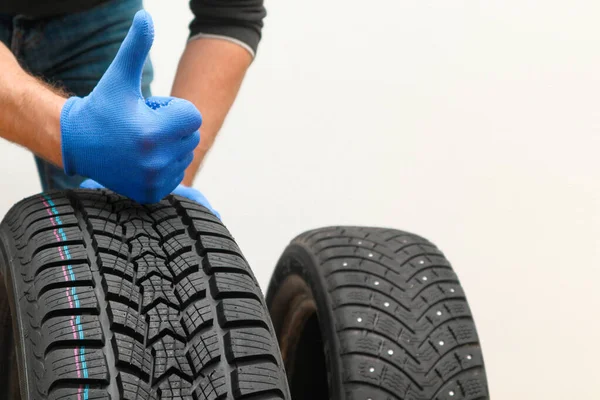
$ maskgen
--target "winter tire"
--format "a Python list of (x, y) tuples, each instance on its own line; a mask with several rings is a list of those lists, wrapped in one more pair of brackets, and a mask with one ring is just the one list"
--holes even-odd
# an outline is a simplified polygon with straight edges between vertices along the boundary
[(180, 197), (169, 196), (158, 204), (142, 206), (106, 190), (74, 190), (37, 195), (21, 201), (11, 209), (0, 226), (0, 269), (4, 284), (0, 284), (0, 317), (3, 323), (0, 333), (0, 399), (98, 400), (221, 399), (265, 400), (290, 398), (277, 342), (262, 295), (252, 272), (231, 235), (218, 218), (199, 205)]
[(267, 292), (267, 302), (283, 356), (293, 399), (372, 400), (489, 400), (488, 388), (481, 349), (472, 316), (463, 290), (451, 266), (442, 253), (430, 242), (416, 235), (391, 229), (351, 227), (331, 227), (307, 232), (294, 239), (285, 250), (277, 265)]

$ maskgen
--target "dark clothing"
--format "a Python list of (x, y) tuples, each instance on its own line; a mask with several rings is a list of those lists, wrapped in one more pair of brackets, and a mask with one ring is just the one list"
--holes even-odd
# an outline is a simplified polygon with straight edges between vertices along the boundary
[[(262, 0), (190, 0), (190, 7), (195, 17), (190, 25), (190, 37), (206, 35), (207, 36), (221, 36), (233, 39), (246, 47), (254, 54), (256, 50), (261, 37), (261, 31), (266, 13)], [(38, 18), (68, 14), (85, 11), (110, 0), (0, 0), (0, 14), (29, 16)]]
[(108, 0), (55, 0), (51, 1), (37, 0), (0, 0), (0, 13), (15, 15), (19, 14), (39, 18), (83, 11)]

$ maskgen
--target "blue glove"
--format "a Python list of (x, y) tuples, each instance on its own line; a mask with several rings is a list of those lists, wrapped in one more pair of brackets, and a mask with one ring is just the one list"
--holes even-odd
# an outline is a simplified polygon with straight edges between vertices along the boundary
[[(172, 193), (189, 199), (196, 202), (205, 207), (210, 211), (217, 217), (221, 219), (220, 214), (214, 209), (212, 207), (204, 195), (199, 191), (193, 188), (182, 185), (178, 185)], [(81, 183), (80, 188), (89, 189), (104, 189), (104, 187), (97, 182), (91, 179), (87, 179)]]
[(186, 186), (179, 184), (172, 193), (189, 199), (196, 202), (205, 207), (209, 210), (217, 217), (221, 219), (220, 214), (214, 209), (212, 207), (209, 202), (203, 194), (199, 191), (191, 187)]
[(133, 23), (114, 60), (91, 94), (84, 98), (72, 97), (65, 103), (61, 115), (62, 151), (64, 170), (69, 175), (79, 174), (93, 179), (110, 189), (141, 203), (156, 203), (176, 188), (182, 180), (186, 169), (193, 159), (193, 151), (200, 139), (198, 130), (202, 121), (201, 115), (194, 105), (186, 100), (170, 97), (151, 97), (145, 100), (141, 93), (141, 82), (142, 70), (153, 41), (154, 31), (152, 19), (146, 11), (139, 11), (135, 16)]

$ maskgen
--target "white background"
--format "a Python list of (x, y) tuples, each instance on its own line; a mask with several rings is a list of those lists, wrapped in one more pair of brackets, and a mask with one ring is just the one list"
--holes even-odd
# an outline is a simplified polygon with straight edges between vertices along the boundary
[[(195, 186), (207, 195), (237, 239), (264, 288), (280, 253), (293, 236), (309, 228), (335, 224), (383, 225), (413, 231), (436, 241), (453, 263), (467, 291), (481, 338), (493, 399), (600, 399), (600, 164), (600, 3), (595, 1), (502, 1), (312, 0), (296, 1), (266, 0), (269, 13), (260, 50), (233, 111)], [(156, 42), (152, 54), (156, 72), (154, 94), (167, 95), (186, 36), (190, 14), (186, 1), (146, 1), (156, 23)], [(1, 189), (0, 214), (4, 214), (13, 203), (40, 190), (33, 161), (26, 152), (1, 141), (0, 146)]]

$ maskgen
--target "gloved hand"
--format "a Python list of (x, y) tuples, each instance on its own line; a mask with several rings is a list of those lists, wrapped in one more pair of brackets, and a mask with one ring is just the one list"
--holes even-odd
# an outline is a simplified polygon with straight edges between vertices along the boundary
[[(191, 187), (186, 186), (179, 184), (172, 193), (189, 199), (196, 202), (205, 207), (221, 220), (221, 215), (214, 209), (212, 207), (204, 195), (199, 191)], [(80, 188), (89, 189), (104, 189), (104, 186), (95, 181), (91, 179), (87, 179), (81, 183)]]
[(183, 179), (184, 171), (193, 159), (193, 151), (200, 139), (198, 130), (202, 121), (201, 115), (194, 105), (186, 100), (170, 97), (151, 97), (145, 100), (141, 93), (141, 82), (142, 70), (153, 41), (154, 31), (152, 19), (146, 11), (139, 11), (135, 16), (133, 23), (114, 60), (91, 94), (83, 98), (71, 97), (63, 107), (61, 115), (62, 151), (64, 170), (68, 175), (79, 174), (93, 179), (110, 189), (141, 203), (157, 202), (174, 190)]

